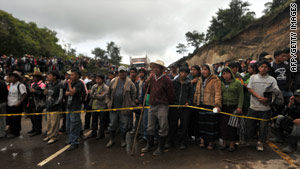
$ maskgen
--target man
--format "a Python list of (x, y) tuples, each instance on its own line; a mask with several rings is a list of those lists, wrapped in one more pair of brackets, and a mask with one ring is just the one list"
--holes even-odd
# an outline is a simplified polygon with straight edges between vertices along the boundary
[[(106, 109), (107, 107), (105, 99), (108, 91), (108, 86), (104, 83), (105, 79), (104, 75), (100, 74), (97, 74), (96, 77), (96, 84), (92, 87), (90, 95), (90, 101), (89, 106), (90, 106), (92, 110)], [(92, 115), (92, 132), (89, 136), (89, 138), (94, 137), (96, 137), (96, 139), (100, 139), (104, 138), (104, 131), (107, 127), (109, 122), (109, 115), (107, 111), (103, 111), (99, 112), (93, 112)], [(97, 133), (99, 121), (100, 123), (100, 128), (98, 133)], [(100, 116), (100, 120), (98, 120), (99, 118)]]
[[(286, 59), (286, 53), (282, 50), (276, 50), (274, 53), (274, 62), (271, 63), (271, 67), (272, 67), (270, 74), (272, 76), (276, 79), (278, 86), (281, 91), (284, 98), (285, 104), (286, 105), (288, 104), (289, 100), (293, 93), (290, 91), (291, 81), (291, 75), (290, 68), (288, 64), (284, 63)], [(281, 111), (282, 109), (283, 108), (279, 109)], [(279, 113), (281, 113), (280, 111)]]
[[(126, 68), (124, 66), (120, 66), (118, 70), (119, 70), (119, 76), (113, 79), (110, 84), (107, 96), (108, 109), (117, 108), (121, 108), (132, 107), (136, 105), (135, 103), (136, 99), (136, 88), (133, 82), (127, 76)], [(118, 127), (120, 127), (121, 135), (121, 146), (124, 147), (126, 146), (125, 137), (126, 137), (126, 133), (132, 129), (133, 117), (132, 111), (128, 110), (124, 111), (111, 111), (110, 114), (110, 122), (108, 130), (109, 130), (110, 134), (110, 139), (106, 146), (108, 148), (112, 147), (114, 143), (115, 133)]]
[(112, 81), (113, 78), (115, 78), (115, 73), (113, 71), (109, 71), (107, 76), (106, 85), (109, 86), (111, 81)]
[(300, 89), (299, 89), (294, 92), (294, 96), (290, 97), (289, 103), (286, 110), (286, 116), (281, 115), (280, 114), (276, 120), (275, 127), (276, 136), (275, 138), (271, 138), (270, 141), (283, 143), (284, 141), (284, 133), (288, 133), (288, 146), (282, 149), (284, 150), (281, 150), (285, 153), (291, 153), (297, 150), (299, 137), (300, 137)]
[[(1, 79), (0, 80), (0, 94), (1, 92), (0, 97), (0, 114), (6, 114), (7, 99), (8, 95), (8, 91), (6, 83)], [(5, 137), (6, 133), (5, 131), (6, 127), (6, 120), (5, 116), (0, 116), (0, 138), (1, 138)]]
[(292, 91), (294, 91), (298, 89), (300, 89), (300, 50), (298, 50), (297, 53), (297, 59), (296, 57), (297, 63), (297, 71), (292, 73), (293, 80), (292, 87)]
[[(145, 96), (145, 92), (146, 92), (144, 88), (144, 84), (147, 77), (147, 71), (143, 68), (142, 68), (138, 71), (138, 75), (139, 79), (137, 83), (138, 83), (138, 89), (139, 89), (138, 93), (139, 103), (139, 107), (142, 107), (144, 99), (144, 97), (146, 97), (148, 96)], [(144, 109), (143, 116), (142, 124), (143, 134), (143, 138), (139, 141), (144, 142), (147, 140), (147, 131), (148, 115), (148, 109)]]
[[(22, 110), (22, 105), (27, 95), (27, 91), (25, 85), (21, 83), (22, 79), (21, 74), (17, 71), (12, 72), (14, 73), (9, 74), (9, 78), (11, 83), (10, 86), (8, 97), (8, 103), (7, 112), (10, 114), (17, 114), (22, 113), (23, 109)], [(12, 116), (7, 118), (7, 120), (9, 127), (9, 132), (8, 130), (7, 138), (14, 138), (19, 136), (20, 135), (21, 127), (21, 116)]]
[(267, 55), (263, 58), (265, 59), (269, 62), (271, 63), (273, 60), (273, 59), (272, 55)]
[[(68, 81), (70, 78), (71, 74), (71, 70), (67, 71), (65, 74), (65, 78), (62, 82), (63, 86), (63, 94), (64, 92), (65, 93), (68, 87)], [(60, 132), (65, 132), (66, 130), (66, 114), (63, 114), (61, 115), (63, 120), (61, 121), (63, 121), (62, 125), (60, 129)], [(64, 95), (66, 94), (64, 94), (62, 107), (62, 111), (66, 111), (67, 109), (67, 96)]]
[[(139, 104), (139, 90), (138, 77), (138, 73), (136, 68), (132, 68), (131, 67), (129, 76), (131, 80), (134, 84), (136, 88), (136, 99), (135, 101), (137, 107)], [(133, 131), (132, 129), (131, 133), (135, 133), (138, 123), (140, 116), (141, 111), (140, 110), (136, 110), (134, 111), (135, 115), (135, 119), (136, 119), (134, 124), (133, 127)]]
[[(85, 110), (91, 110), (91, 107), (89, 106), (90, 100), (90, 96), (91, 90), (94, 84), (96, 84), (96, 79), (95, 74), (90, 74), (89, 77), (90, 80), (87, 84), (86, 82), (86, 87), (88, 91), (88, 95), (86, 100), (85, 103)], [(84, 129), (90, 129), (91, 122), (89, 121), (91, 121), (91, 117), (92, 113), (90, 112), (86, 112), (85, 117), (85, 122)]]
[(93, 74), (90, 74), (85, 77), (83, 77), (84, 83), (86, 84), (90, 82), (91, 81), (92, 81)]
[[(267, 95), (266, 93), (267, 89), (279, 89), (277, 85), (277, 83), (274, 77), (268, 75), (268, 71), (270, 70), (271, 66), (269, 62), (264, 60), (258, 63), (258, 67), (259, 73), (251, 76), (248, 85), (248, 90), (251, 94), (250, 103), (250, 107), (248, 111), (247, 116), (252, 117), (267, 119), (271, 118), (271, 114), (270, 99)], [(257, 151), (264, 151), (263, 143), (266, 141), (268, 134), (268, 121), (260, 121), (259, 132), (259, 140), (257, 143)], [(246, 119), (245, 121), (247, 130), (247, 138), (249, 139), (253, 138), (254, 134), (256, 133), (256, 129), (257, 123), (258, 121), (250, 119)]]
[(153, 145), (157, 119), (158, 120), (159, 128), (159, 145), (157, 149), (153, 153), (153, 155), (158, 155), (162, 154), (167, 135), (168, 135), (169, 126), (168, 121), (168, 112), (169, 108), (168, 105), (172, 103), (175, 96), (173, 86), (171, 79), (167, 76), (163, 74), (165, 67), (163, 61), (158, 60), (155, 62), (150, 63), (150, 67), (153, 71), (144, 84), (146, 89), (150, 84), (150, 108), (148, 113), (147, 142), (147, 146), (140, 151), (144, 152), (148, 152), (152, 149)]
[(71, 77), (68, 81), (68, 87), (66, 92), (65, 95), (68, 96), (67, 105), (67, 110), (71, 113), (67, 114), (67, 131), (68, 129), (69, 138), (68, 143), (72, 145), (69, 147), (68, 151), (71, 151), (77, 148), (78, 148), (79, 142), (78, 140), (80, 136), (81, 130), (81, 122), (80, 113), (72, 113), (73, 110), (74, 111), (79, 111), (82, 109), (82, 105), (84, 101), (83, 97), (85, 92), (84, 83), (80, 80), (81, 74), (81, 72), (77, 69), (73, 69), (71, 72)]
[[(43, 111), (45, 104), (45, 97), (43, 93), (45, 89), (46, 85), (43, 83), (42, 78), (43, 80), (42, 73), (40, 72), (35, 72), (33, 75), (33, 82), (31, 85), (30, 92), (32, 97), (33, 98), (29, 100), (30, 110), (31, 112), (35, 113), (39, 113)], [(32, 124), (32, 130), (27, 133), (30, 134), (31, 137), (34, 136), (41, 134), (42, 128), (42, 115), (32, 115), (34, 116), (30, 116)]]
[(169, 75), (168, 73), (169, 78), (172, 80), (178, 75), (177, 68), (175, 65), (171, 65), (171, 71)]
[[(176, 141), (180, 142), (179, 143), (181, 151), (182, 150), (186, 149), (187, 141), (187, 137), (189, 124), (190, 116), (190, 109), (188, 108), (172, 108), (170, 109), (169, 120), (169, 130), (168, 143), (173, 146), (175, 146)], [(185, 66), (181, 66), (179, 70), (179, 77), (174, 80), (173, 79), (173, 84), (175, 92), (175, 97), (174, 104), (177, 105), (183, 105), (188, 106), (193, 104), (193, 98), (194, 94), (193, 87), (190, 80), (187, 77), (190, 72), (189, 68)], [(178, 140), (175, 137), (179, 128), (178, 123), (179, 119), (180, 120), (181, 132), (180, 136)]]
[[(58, 71), (54, 70), (55, 71), (51, 71), (48, 75), (48, 79), (49, 83), (48, 83), (44, 92), (46, 96), (46, 111), (49, 112), (57, 112), (62, 111), (62, 102), (64, 94), (63, 93), (63, 83), (58, 79), (60, 79), (60, 75)], [(42, 140), (48, 142), (48, 144), (52, 144), (58, 140), (57, 136), (58, 136), (60, 121), (60, 114), (48, 114), (47, 117), (47, 137)]]

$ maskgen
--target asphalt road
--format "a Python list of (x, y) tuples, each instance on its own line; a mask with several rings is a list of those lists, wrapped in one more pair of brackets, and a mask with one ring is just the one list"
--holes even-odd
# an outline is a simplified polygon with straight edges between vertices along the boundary
[[(162, 155), (158, 157), (154, 157), (151, 153), (142, 154), (138, 152), (131, 156), (126, 153), (125, 148), (121, 148), (119, 138), (114, 147), (107, 149), (105, 146), (108, 140), (106, 139), (99, 140), (91, 139), (81, 141), (79, 148), (71, 152), (66, 151), (61, 154), (41, 167), (36, 165), (63, 148), (67, 137), (64, 133), (59, 136), (59, 141), (50, 145), (42, 141), (42, 136), (29, 137), (27, 134), (31, 127), (30, 119), (22, 118), (22, 131), (20, 137), (12, 139), (0, 139), (0, 169), (32, 169), (37, 168), (54, 169), (58, 168), (67, 169), (103, 169), (107, 168), (114, 169), (122, 169), (147, 168), (151, 169), (180, 168), (219, 169), (260, 168), (281, 169), (290, 168), (289, 164), (270, 148), (267, 145), (264, 152), (257, 152), (255, 148), (255, 144), (249, 146), (241, 145), (233, 153), (216, 149), (212, 150), (201, 149), (197, 142), (190, 142), (186, 150), (182, 150), (171, 148)], [(299, 160), (299, 151), (289, 156), (296, 162)], [(146, 145), (144, 144), (139, 144), (139, 149)], [(285, 145), (276, 144), (280, 147)]]

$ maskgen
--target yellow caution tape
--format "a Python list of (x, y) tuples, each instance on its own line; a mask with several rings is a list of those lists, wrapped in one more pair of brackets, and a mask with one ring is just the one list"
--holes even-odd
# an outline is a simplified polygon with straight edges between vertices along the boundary
[[(84, 110), (65, 112), (51, 112), (33, 113), (28, 113), (10, 114), (0, 114), (0, 118), (2, 116), (25, 116), (38, 115), (42, 115), (59, 114), (63, 114), (76, 113), (95, 112), (101, 112), (114, 111), (137, 110), (141, 110), (142, 108), (143, 107), (129, 107), (125, 108), (115, 108), (111, 109), (93, 110)], [(265, 119), (252, 117), (240, 115), (237, 115), (225, 112), (218, 112), (221, 114), (237, 117), (242, 118), (255, 120), (264, 121), (271, 121), (278, 118), (278, 116), (269, 119)], [(201, 107), (192, 106), (176, 105), (169, 105), (169, 107), (178, 108), (188, 108), (201, 110), (210, 111), (212, 112), (214, 110)], [(149, 110), (150, 106), (146, 106), (144, 108)]]
[(289, 156), (281, 151), (276, 145), (269, 141), (266, 142), (270, 148), (278, 154), (281, 158), (285, 160), (293, 167), (297, 167), (295, 164), (293, 159)]

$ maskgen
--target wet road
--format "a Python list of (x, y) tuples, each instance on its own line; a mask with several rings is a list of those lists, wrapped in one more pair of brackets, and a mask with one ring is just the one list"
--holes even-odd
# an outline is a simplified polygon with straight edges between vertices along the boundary
[[(289, 164), (270, 148), (266, 147), (264, 152), (257, 152), (254, 146), (241, 146), (233, 153), (222, 151), (216, 149), (211, 151), (202, 149), (195, 143), (190, 143), (186, 150), (170, 149), (160, 157), (154, 157), (151, 153), (142, 155), (141, 153), (137, 153), (133, 156), (127, 155), (125, 149), (120, 147), (120, 141), (116, 140), (115, 146), (110, 149), (106, 148), (107, 139), (98, 140), (92, 139), (81, 141), (79, 148), (70, 152), (66, 151), (41, 167), (36, 165), (63, 148), (66, 138), (66, 134), (60, 134), (58, 142), (50, 145), (42, 141), (42, 136), (29, 137), (26, 133), (31, 127), (30, 119), (22, 118), (22, 131), (20, 137), (13, 139), (0, 139), (0, 169), (30, 169), (39, 168), (52, 169), (56, 168), (69, 169), (83, 169), (126, 168), (130, 169), (137, 168), (153, 168), (157, 169), (164, 168), (205, 168), (203, 169), (222, 168), (231, 169), (238, 168), (266, 168), (275, 169), (288, 168)], [(290, 156), (295, 160), (299, 159), (299, 152), (291, 155)], [(138, 147), (143, 147), (144, 143)]]

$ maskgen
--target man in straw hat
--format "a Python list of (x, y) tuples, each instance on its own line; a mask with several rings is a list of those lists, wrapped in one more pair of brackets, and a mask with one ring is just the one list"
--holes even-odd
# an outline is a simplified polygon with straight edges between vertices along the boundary
[(147, 146), (140, 151), (144, 152), (148, 152), (152, 149), (153, 145), (156, 125), (156, 121), (158, 120), (159, 126), (159, 145), (157, 149), (153, 153), (153, 155), (158, 155), (162, 154), (167, 135), (168, 135), (169, 124), (168, 123), (168, 111), (169, 109), (168, 104), (171, 104), (175, 95), (172, 82), (170, 78), (163, 73), (165, 69), (164, 62), (159, 60), (155, 62), (151, 62), (150, 67), (153, 71), (148, 78), (145, 83), (145, 89), (150, 85), (150, 108), (148, 114), (147, 140)]

